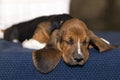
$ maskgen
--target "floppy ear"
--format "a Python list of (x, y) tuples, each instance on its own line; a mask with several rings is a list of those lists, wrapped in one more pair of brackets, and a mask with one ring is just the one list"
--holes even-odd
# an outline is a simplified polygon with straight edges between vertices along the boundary
[(89, 29), (89, 35), (88, 33), (90, 40), (90, 44), (91, 42), (92, 46), (94, 46), (98, 48), (100, 52), (103, 52), (117, 47), (118, 46), (111, 45), (107, 43), (103, 40), (97, 36), (91, 31)]
[(45, 48), (40, 50), (34, 51), (33, 50), (32, 57), (34, 65), (38, 71), (40, 71), (42, 73), (48, 73), (54, 69), (59, 62), (61, 58), (60, 51), (56, 50), (58, 49), (52, 48)]
[(61, 58), (61, 52), (57, 49), (56, 45), (57, 41), (56, 37), (57, 39), (57, 30), (55, 30), (52, 34), (49, 40), (48, 41), (48, 42), (45, 48), (44, 48), (40, 50), (33, 51), (32, 56), (33, 62), (37, 70), (41, 72), (42, 73), (48, 73), (54, 69), (59, 62)]

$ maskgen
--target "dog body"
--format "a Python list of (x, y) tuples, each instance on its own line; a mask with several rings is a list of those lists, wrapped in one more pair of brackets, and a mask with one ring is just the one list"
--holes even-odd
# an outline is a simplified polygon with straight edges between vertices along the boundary
[[(63, 23), (67, 20), (71, 19), (72, 17), (70, 15), (66, 14), (59, 14), (61, 15), (57, 15), (45, 16), (34, 19), (30, 21), (23, 22), (18, 24), (16, 24), (5, 30), (4, 31), (3, 33), (2, 30), (0, 34), (4, 37), (3, 38), (6, 40), (14, 42), (22, 42), (22, 46), (25, 48), (34, 49), (40, 49), (44, 47), (45, 47), (46, 44), (48, 39), (48, 36), (50, 36), (51, 33), (56, 29), (59, 29)], [(47, 39), (46, 37), (45, 39), (46, 35), (43, 34), (45, 33), (41, 33), (44, 32), (40, 30), (41, 32), (39, 36), (39, 38), (37, 34), (36, 36), (36, 32), (38, 35), (38, 32), (40, 32), (36, 29), (40, 29), (39, 28), (43, 30), (44, 28), (44, 27), (42, 29), (41, 26), (44, 26), (47, 25), (46, 29), (47, 28), (48, 28), (50, 29), (46, 32), (49, 34), (47, 37)], [(45, 22), (49, 22), (50, 23), (45, 24), (43, 23)], [(46, 41), (41, 40), (43, 41), (37, 39), (43, 39)], [(48, 25), (46, 24), (50, 24)], [(43, 37), (44, 36), (44, 39)]]
[(18, 24), (16, 24), (5, 30), (4, 35), (4, 39), (9, 41), (13, 41), (15, 39), (21, 42), (22, 42), (26, 39), (28, 39), (32, 38), (32, 37), (34, 34), (34, 32), (40, 23), (47, 21), (51, 23), (51, 28), (52, 26), (51, 31), (53, 27), (55, 28), (59, 28), (61, 24), (59, 23), (64, 22), (67, 20), (71, 18), (72, 17), (66, 14), (61, 14), (63, 15), (57, 15), (45, 16), (34, 19), (30, 21), (23, 22)]
[[(18, 40), (24, 43), (22, 43), (23, 47), (31, 48), (35, 48), (39, 50), (32, 51), (34, 52), (32, 54), (33, 62), (37, 70), (43, 73), (47, 73), (53, 70), (56, 66), (62, 57), (65, 62), (66, 63), (70, 65), (84, 65), (88, 59), (89, 57), (89, 52), (88, 50), (92, 47), (96, 47), (101, 52), (111, 49), (115, 48), (115, 46), (110, 45), (106, 40), (102, 39), (95, 35), (92, 31), (88, 29), (85, 23), (80, 20), (76, 18), (74, 18), (69, 15), (64, 14), (62, 15), (54, 15), (47, 17), (41, 17), (28, 22), (18, 24), (4, 31), (4, 39), (11, 41), (15, 40), (14, 39)], [(30, 40), (25, 40), (25, 39), (29, 39)], [(34, 23), (36, 24), (33, 24)]]

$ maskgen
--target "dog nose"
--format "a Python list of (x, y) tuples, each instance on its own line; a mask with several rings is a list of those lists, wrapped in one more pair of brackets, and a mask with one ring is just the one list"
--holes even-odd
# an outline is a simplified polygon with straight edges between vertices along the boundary
[(79, 58), (77, 57), (73, 59), (77, 62), (81, 62), (83, 59), (84, 58)]
[(77, 62), (81, 62), (84, 58), (84, 56), (82, 54), (74, 53), (74, 57), (73, 55), (75, 61)]

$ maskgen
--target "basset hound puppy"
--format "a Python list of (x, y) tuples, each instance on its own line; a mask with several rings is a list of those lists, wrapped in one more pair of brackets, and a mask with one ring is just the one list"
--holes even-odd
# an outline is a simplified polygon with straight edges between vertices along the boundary
[[(70, 65), (84, 65), (87, 61), (89, 57), (89, 52), (88, 52), (90, 48), (95, 47), (101, 52), (115, 48), (117, 47), (109, 44), (109, 42), (102, 38), (100, 38), (87, 28), (86, 24), (80, 20), (76, 18), (70, 17), (72, 16), (65, 14), (61, 14), (63, 15), (54, 15), (45, 17), (41, 17), (28, 22), (26, 22), (14, 25), (10, 28), (4, 31), (4, 39), (15, 42), (20, 41), (22, 42), (23, 47), (30, 48), (32, 48), (39, 49), (32, 52), (32, 57), (34, 65), (37, 70), (42, 73), (48, 73), (52, 71), (56, 66), (59, 62), (62, 57), (64, 61), (64, 62)], [(26, 40), (27, 39), (29, 40)]]
[(85, 23), (80, 20), (76, 18), (72, 18), (64, 22), (60, 29), (55, 29), (51, 34), (49, 29), (51, 25), (50, 22), (44, 22), (40, 25), (35, 34), (34, 37), (34, 38), (38, 38), (39, 37), (35, 37), (42, 34), (43, 35), (40, 39), (40, 36), (38, 40), (38, 41), (43, 42), (47, 40), (47, 42), (46, 46), (42, 49), (37, 50), (33, 51), (32, 55), (33, 61), (34, 64), (37, 70), (42, 73), (48, 73), (52, 71), (56, 66), (59, 62), (62, 57), (65, 62), (66, 63), (70, 65), (84, 65), (88, 59), (89, 57), (89, 52), (88, 52), (90, 48), (94, 47), (98, 48), (100, 52), (103, 52), (117, 47), (113, 45), (108, 44), (110, 43), (105, 40), (106, 39), (100, 38), (96, 35), (90, 30), (87, 27)]

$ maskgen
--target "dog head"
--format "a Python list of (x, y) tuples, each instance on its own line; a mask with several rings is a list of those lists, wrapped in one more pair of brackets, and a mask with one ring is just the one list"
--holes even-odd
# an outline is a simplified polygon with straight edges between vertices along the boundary
[(90, 47), (89, 46), (97, 47), (101, 53), (102, 52), (111, 49), (115, 48), (116, 47), (109, 44), (108, 44), (100, 38), (93, 33), (93, 32), (88, 29), (84, 23), (78, 19), (74, 18), (65, 22), (59, 30), (55, 30), (50, 37), (46, 46), (44, 49), (36, 51), (33, 52), (33, 61), (35, 66), (40, 72), (47, 73), (53, 70), (58, 63), (61, 57), (62, 55), (62, 57), (65, 62), (66, 63), (70, 65), (84, 65), (88, 59), (89, 57), (89, 53), (88, 51)]
[(64, 60), (67, 64), (74, 65), (78, 65), (76, 64), (83, 65), (87, 60), (89, 55), (88, 52), (88, 47), (90, 39), (88, 36), (88, 30), (85, 24), (81, 21), (77, 19), (72, 19), (63, 24), (59, 33), (59, 40), (58, 38), (59, 42), (57, 44), (57, 48), (62, 52), (62, 56)]

